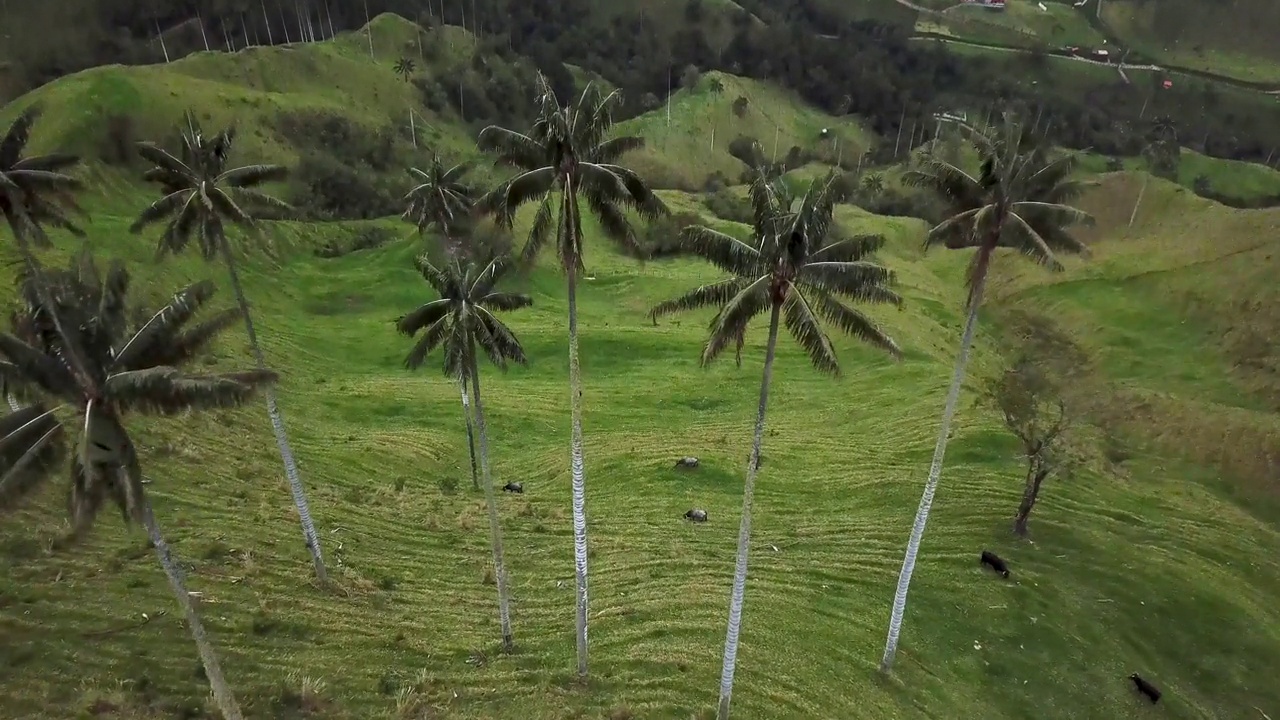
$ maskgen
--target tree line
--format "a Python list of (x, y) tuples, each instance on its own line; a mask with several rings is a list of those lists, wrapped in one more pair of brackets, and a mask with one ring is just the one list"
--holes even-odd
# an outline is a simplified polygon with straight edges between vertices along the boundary
[(1113, 155), (1138, 156), (1143, 149), (1142, 126), (1155, 114), (1171, 115), (1184, 131), (1183, 142), (1212, 156), (1267, 163), (1280, 159), (1280, 110), (1270, 97), (1224, 89), (1210, 81), (1182, 79), (1167, 89), (1158, 75), (1133, 81), (1092, 79), (1071, 69), (1053, 69), (1047, 56), (1000, 53), (961, 56), (933, 43), (912, 40), (914, 17), (878, 17), (856, 20), (817, 0), (756, 0), (744, 10), (724, 11), (690, 0), (681, 23), (667, 24), (642, 12), (623, 12), (604, 20), (589, 0), (457, 0), (370, 0), (364, 4), (313, 0), (188, 0), (176, 3), (155, 3), (148, 0), (95, 0), (85, 15), (95, 20), (60, 32), (97, 33), (96, 39), (42, 45), (10, 56), (27, 66), (27, 87), (81, 68), (109, 62), (161, 62), (157, 38), (162, 31), (184, 52), (321, 39), (363, 26), (372, 15), (391, 11), (426, 25), (445, 23), (463, 26), (533, 61), (563, 97), (576, 93), (565, 62), (595, 70), (625, 93), (619, 111), (626, 117), (648, 109), (641, 100), (649, 95), (665, 98), (684, 68), (713, 69), (770, 80), (799, 91), (806, 100), (836, 115), (858, 113), (884, 138), (899, 135), (904, 127), (919, 128), (925, 140), (937, 129), (932, 114), (964, 107), (976, 112), (1012, 105), (1045, 119), (1045, 134), (1055, 144)]
[[(131, 413), (172, 414), (242, 405), (262, 392), (318, 581), (327, 582), (323, 556), (272, 385), (276, 378), (259, 348), (228, 230), (255, 238), (259, 212), (286, 212), (289, 207), (260, 188), (287, 173), (280, 165), (231, 165), (234, 129), (207, 134), (191, 114), (186, 116), (178, 154), (144, 141), (137, 150), (152, 166), (143, 176), (161, 196), (138, 215), (133, 232), (159, 225), (157, 254), (162, 257), (192, 248), (225, 266), (239, 307), (190, 325), (214, 291), (208, 280), (183, 289), (141, 324), (130, 321), (127, 267), (113, 261), (103, 275), (87, 247), (65, 271), (45, 271), (34, 250), (50, 245), (46, 227), (84, 235), (74, 221), (80, 182), (68, 173), (79, 159), (69, 155), (23, 156), (38, 110), (23, 112), (0, 143), (0, 205), (24, 265), (18, 282), (22, 304), (8, 333), (0, 333), (0, 379), (13, 411), (0, 419), (0, 510), (10, 511), (48, 479), (58, 462), (69, 460), (73, 539), (83, 534), (108, 502), (146, 528), (186, 617), (220, 711), (229, 720), (242, 716), (147, 500), (138, 453), (122, 420)], [(469, 166), (434, 163), (412, 171), (416, 184), (404, 199), (404, 216), (424, 235), (439, 235), (414, 265), (437, 296), (396, 320), (395, 330), (414, 339), (404, 365), (415, 370), (437, 352), (446, 377), (461, 388), (464, 414), (479, 440), (479, 479), (488, 509), (504, 649), (514, 644), (499, 514), (492, 482), (480, 370), (481, 356), (500, 369), (528, 361), (516, 334), (497, 315), (531, 305), (531, 297), (497, 289), (505, 272), (553, 248), (567, 288), (577, 671), (588, 675), (588, 523), (577, 296), (584, 251), (583, 215), (594, 215), (604, 235), (625, 252), (644, 254), (631, 214), (651, 222), (669, 213), (642, 177), (618, 162), (625, 153), (643, 147), (644, 139), (611, 133), (620, 94), (601, 94), (591, 85), (565, 105), (541, 75), (531, 123), (524, 131), (489, 125), (480, 132), (477, 146), (515, 174), (486, 191), (467, 182)], [(722, 276), (650, 309), (651, 318), (707, 307), (717, 310), (700, 357), (705, 367), (733, 346), (738, 360), (751, 321), (768, 316), (768, 336), (743, 502), (720, 685), (719, 718), (728, 718), (746, 585), (752, 512), (777, 344), (785, 330), (819, 371), (838, 376), (841, 368), (828, 332), (837, 331), (898, 357), (899, 345), (856, 306), (901, 303), (893, 271), (874, 261), (882, 236), (845, 236), (833, 220), (834, 209), (851, 191), (837, 172), (797, 189), (762, 168), (750, 176), (751, 232), (741, 238), (694, 222), (680, 230), (676, 253), (710, 263)], [(1058, 254), (1086, 252), (1069, 228), (1092, 219), (1069, 204), (1084, 190), (1073, 156), (1054, 152), (1015, 122), (963, 129), (982, 161), (975, 172), (931, 156), (904, 179), (944, 201), (949, 215), (928, 233), (926, 245), (974, 251), (967, 281), (966, 322), (929, 474), (900, 574), (882, 668), (889, 671), (897, 646), (911, 577), (935, 492), (990, 268), (1004, 248), (1058, 271)], [(189, 372), (190, 364), (218, 335), (243, 321), (256, 368), (206, 376)], [(523, 249), (515, 256), (470, 241), (481, 216), (510, 231), (525, 206), (533, 212)], [(1029, 477), (1014, 529), (1022, 533), (1044, 480), (1046, 433), (1027, 429)], [(1035, 395), (1013, 388), (1002, 407), (1013, 429), (1036, 424)]]

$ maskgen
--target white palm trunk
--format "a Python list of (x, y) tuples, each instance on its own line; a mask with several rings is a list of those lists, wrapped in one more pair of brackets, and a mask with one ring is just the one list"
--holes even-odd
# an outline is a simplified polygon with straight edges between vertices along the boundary
[(477, 467), (476, 448), (469, 400), (465, 380), (460, 381), (462, 406), (463, 405), (470, 459), (472, 479), (474, 488), (479, 489), (480, 486), (478, 476)]
[(223, 674), (215, 651), (194, 607), (189, 593), (185, 588), (181, 570), (172, 557), (170, 549), (162, 535), (149, 503), (143, 508), (143, 521), (158, 558), (178, 602), (189, 630), (196, 644), (206, 676), (210, 684), (215, 702), (225, 720), (243, 720), (243, 715)]
[[(294, 503), (299, 515), (307, 548), (312, 558), (317, 578), (321, 584), (327, 584), (327, 574), (321, 552), (321, 548), (296, 462), (289, 443), (285, 426), (277, 404), (274, 388), (269, 384), (263, 388), (270, 420), (285, 470)], [(249, 307), (238, 276), (236, 265), (227, 241), (224, 237), (220, 242), (223, 257), (228, 269), (234, 293), (244, 320), (249, 343), (259, 370), (266, 370), (265, 359), (258, 342)]]
[(10, 395), (6, 395), (6, 399), (9, 406), (12, 412), (16, 412), (23, 408), (21, 404), (16, 400), (14, 396)]
[(500, 624), (504, 652), (510, 652), (513, 648), (513, 636), (510, 619), (507, 575), (504, 560), (502, 534), (488, 456), (487, 428), (483, 409), (477, 365), (473, 354), (470, 365), (476, 423), (480, 438), (480, 461), (491, 535), (492, 550), (499, 601)]
[(764, 431), (767, 405), (779, 328), (780, 303), (774, 302), (772, 310), (757, 415), (755, 423), (752, 448), (744, 486), (743, 500), (734, 576), (720, 683), (720, 696), (717, 716), (718, 720), (728, 720), (736, 664), (747, 573), (750, 536), (751, 517), (755, 479), (757, 474)]
[(896, 653), (911, 579), (936, 490), (939, 483), (950, 429), (955, 413), (977, 324), (979, 310), (987, 274), (985, 268), (978, 278), (973, 290), (961, 346), (946, 399), (940, 428), (925, 489), (918, 507), (895, 594), (888, 636), (880, 668), (885, 674), (890, 670)]
[(1137, 215), (1139, 207), (1144, 195), (1150, 175), (1149, 173), (1144, 173), (1142, 186), (1132, 211), (1128, 226), (1132, 227)]
[(571, 464), (572, 486), (572, 513), (576, 578), (576, 634), (578, 669), (579, 676), (585, 677), (588, 672), (588, 654), (587, 631), (588, 607), (587, 532), (585, 506), (585, 485), (583, 451), (582, 410), (582, 388), (577, 335), (576, 270), (570, 269), (568, 281), (569, 364), (571, 401)]

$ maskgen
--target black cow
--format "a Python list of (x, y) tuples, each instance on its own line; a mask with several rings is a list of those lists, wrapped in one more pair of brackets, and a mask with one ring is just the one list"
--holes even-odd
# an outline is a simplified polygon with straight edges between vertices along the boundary
[(506, 492), (521, 494), (523, 493), (522, 483), (516, 482), (508, 482), (502, 489)]
[(988, 566), (996, 572), (1000, 574), (1007, 579), (1010, 575), (1006, 562), (996, 554), (989, 551), (985, 550), (981, 552), (980, 564)]
[(685, 457), (676, 461), (675, 466), (676, 469), (696, 469), (699, 465), (699, 460), (695, 457)]
[(1150, 700), (1152, 704), (1157, 703), (1161, 697), (1161, 692), (1151, 683), (1143, 678), (1138, 673), (1132, 673), (1129, 677), (1139, 692)]
[(701, 509), (690, 509), (684, 514), (684, 518), (696, 523), (700, 523), (707, 522), (708, 519), (708, 515), (706, 511)]

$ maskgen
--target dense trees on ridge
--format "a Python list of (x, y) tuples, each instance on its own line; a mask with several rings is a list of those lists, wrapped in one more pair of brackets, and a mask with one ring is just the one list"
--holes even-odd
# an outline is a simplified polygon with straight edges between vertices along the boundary
[[(63, 455), (63, 436), (79, 432), (71, 458), (73, 528), (83, 531), (106, 499), (147, 528), (195, 639), (219, 708), (228, 720), (242, 717), (144, 496), (139, 458), (120, 418), (128, 412), (163, 414), (241, 405), (263, 390), (317, 573), (324, 580), (323, 562), (271, 387), (276, 376), (265, 367), (226, 230), (227, 224), (255, 230), (254, 212), (287, 211), (287, 206), (258, 188), (286, 173), (272, 164), (229, 167), (233, 131), (206, 135), (188, 114), (179, 156), (146, 142), (138, 150), (154, 166), (144, 177), (160, 186), (164, 195), (142, 212), (132, 229), (165, 222), (158, 249), (163, 256), (198, 242), (205, 258), (224, 260), (239, 307), (183, 330), (214, 290), (208, 281), (183, 290), (139, 328), (130, 327), (125, 310), (129, 276), (118, 262), (102, 276), (86, 251), (64, 273), (45, 274), (28, 241), (48, 245), (43, 226), (74, 229), (68, 219), (77, 182), (60, 171), (75, 165), (76, 157), (21, 158), (36, 114), (22, 114), (0, 144), (0, 203), (25, 262), (19, 288), (26, 308), (15, 317), (13, 334), (0, 334), (0, 379), (17, 406), (0, 420), (0, 511), (8, 511), (44, 479)], [(467, 415), (478, 430), (481, 477), (489, 517), (503, 647), (512, 650), (509, 587), (490, 465), (479, 369), (481, 352), (500, 369), (527, 359), (514, 333), (495, 314), (530, 306), (530, 297), (496, 289), (505, 272), (517, 261), (533, 262), (548, 243), (554, 243), (567, 282), (578, 673), (587, 675), (587, 547), (576, 292), (584, 264), (583, 207), (595, 218), (604, 236), (636, 256), (645, 253), (626, 214), (671, 219), (640, 175), (616, 163), (625, 152), (643, 146), (643, 138), (611, 135), (618, 95), (598, 93), (592, 85), (563, 107), (549, 81), (540, 77), (535, 121), (525, 133), (490, 125), (479, 134), (478, 145), (517, 173), (483, 195), (463, 181), (466, 166), (447, 168), (437, 159), (426, 171), (412, 170), (416, 184), (406, 197), (404, 217), (420, 230), (438, 229), (443, 262), (420, 257), (415, 266), (438, 296), (399, 319), (396, 329), (416, 338), (404, 365), (416, 369), (438, 348), (446, 377), (472, 390)], [(708, 365), (732, 344), (741, 351), (750, 322), (768, 312), (769, 331), (753, 440), (747, 471), (721, 678), (719, 718), (728, 718), (745, 591), (752, 504), (778, 336), (784, 326), (818, 371), (839, 375), (839, 364), (824, 324), (898, 357), (900, 349), (885, 331), (847, 303), (900, 303), (891, 272), (871, 259), (883, 238), (840, 235), (833, 212), (852, 189), (836, 173), (810, 183), (802, 193), (758, 168), (749, 187), (752, 237), (744, 240), (697, 224), (684, 228), (673, 252), (703, 259), (728, 275), (651, 309), (651, 317), (704, 307), (718, 308), (701, 360)], [(1011, 123), (998, 130), (966, 128), (982, 162), (976, 175), (935, 157), (908, 173), (907, 182), (937, 193), (952, 214), (928, 234), (927, 243), (976, 250), (969, 278), (968, 317), (932, 466), (900, 580), (883, 668), (892, 662), (912, 568), (936, 485), (988, 271), (999, 248), (1012, 248), (1052, 268), (1060, 268), (1054, 252), (1084, 252), (1066, 228), (1089, 217), (1069, 205), (1084, 186), (1072, 178), (1074, 159), (1047, 150)], [(242, 319), (258, 369), (210, 376), (189, 376), (181, 369), (236, 321)], [(481, 246), (476, 227), (484, 214), (509, 230), (525, 204), (533, 204), (529, 237), (517, 259)]]

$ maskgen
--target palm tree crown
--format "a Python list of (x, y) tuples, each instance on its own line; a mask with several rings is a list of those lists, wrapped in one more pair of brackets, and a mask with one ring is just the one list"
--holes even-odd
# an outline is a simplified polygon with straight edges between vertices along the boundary
[(495, 286), (512, 265), (500, 257), (483, 264), (451, 262), (442, 269), (433, 265), (423, 256), (416, 260), (417, 270), (439, 295), (439, 299), (426, 303), (397, 321), (397, 330), (412, 337), (423, 331), (403, 363), (410, 369), (418, 369), (435, 349), (443, 348), (443, 370), (449, 377), (465, 380), (469, 378), (471, 357), (477, 347), (496, 367), (506, 370), (509, 361), (524, 365), (527, 361), (524, 351), (516, 337), (495, 313), (530, 307), (533, 300), (527, 295), (495, 291)]
[(1093, 222), (1090, 215), (1067, 204), (1082, 195), (1089, 183), (1073, 178), (1078, 161), (1073, 154), (1054, 156), (1044, 147), (1025, 147), (1022, 131), (1011, 125), (1005, 133), (967, 131), (983, 162), (975, 176), (938, 157), (923, 158), (920, 167), (904, 173), (903, 183), (935, 192), (948, 206), (948, 219), (931, 229), (925, 240), (926, 249), (940, 242), (950, 249), (978, 248), (969, 272), (970, 303), (979, 278), (984, 278), (996, 247), (1012, 248), (1041, 264), (1059, 271), (1062, 267), (1056, 253), (1087, 253), (1087, 248), (1066, 230), (1069, 225)]
[(659, 304), (650, 311), (652, 317), (708, 306), (719, 308), (702, 354), (702, 364), (709, 364), (733, 341), (740, 349), (749, 322), (779, 304), (787, 332), (805, 349), (815, 369), (839, 375), (839, 361), (821, 322), (826, 321), (843, 332), (898, 356), (900, 351), (896, 343), (867, 317), (840, 300), (901, 305), (902, 300), (890, 287), (894, 273), (868, 259), (885, 241), (879, 236), (833, 237), (833, 206), (848, 191), (834, 174), (811, 184), (803, 196), (796, 197), (781, 180), (758, 172), (749, 189), (754, 215), (753, 237), (747, 242), (704, 226), (691, 226), (683, 231), (682, 244), (686, 251), (704, 259), (731, 276), (693, 290), (682, 297)]
[(135, 234), (153, 223), (168, 222), (157, 247), (157, 256), (180, 253), (194, 237), (199, 242), (204, 258), (209, 261), (216, 256), (225, 237), (225, 223), (230, 223), (247, 228), (255, 225), (249, 210), (290, 211), (288, 204), (258, 189), (265, 183), (283, 180), (288, 174), (284, 166), (264, 164), (227, 168), (236, 130), (231, 127), (211, 136), (204, 133), (192, 114), (186, 114), (187, 126), (183, 131), (180, 158), (149, 142), (138, 143), (139, 153), (155, 166), (144, 174), (144, 179), (161, 185), (164, 196), (145, 209), (130, 228)]
[(33, 105), (22, 112), (0, 140), (0, 210), (15, 235), (30, 239), (42, 248), (51, 245), (42, 227), (49, 226), (67, 230), (78, 236), (84, 234), (70, 219), (70, 214), (81, 212), (72, 194), (82, 186), (78, 180), (61, 172), (80, 162), (77, 156), (65, 154), (53, 154), (30, 157), (22, 157), (34, 126), (40, 115), (40, 107)]
[(477, 191), (462, 180), (472, 166), (468, 163), (445, 167), (438, 155), (433, 157), (426, 170), (410, 168), (409, 173), (416, 185), (403, 197), (406, 205), (402, 218), (415, 224), (420, 233), (424, 233), (434, 225), (449, 239), (471, 213)]
[[(188, 328), (200, 308), (213, 296), (214, 286), (206, 280), (181, 290), (140, 328), (129, 328), (127, 309), (129, 277), (122, 264), (114, 261), (103, 275), (86, 251), (65, 271), (52, 274), (50, 296), (66, 327), (73, 329), (88, 367), (89, 384), (83, 384), (69, 369), (59, 335), (54, 331), (49, 308), (40, 300), (30, 276), (22, 280), (25, 309), (15, 314), (13, 333), (0, 333), (0, 374), (8, 388), (29, 405), (0, 419), (0, 509), (8, 509), (48, 477), (56, 463), (66, 454), (63, 441), (67, 430), (80, 431), (71, 460), (70, 509), (76, 531), (87, 529), (105, 500), (112, 500), (129, 520), (140, 520), (144, 505), (142, 480), (135, 446), (121, 420), (126, 413), (172, 415), (193, 410), (239, 406), (248, 400), (258, 388), (277, 379), (272, 371), (250, 371), (209, 375), (189, 375), (180, 370), (209, 346), (219, 333), (240, 319), (236, 310), (226, 310)], [(73, 409), (78, 418), (66, 422), (57, 416), (60, 408)]]
[[(612, 110), (621, 98), (617, 91), (602, 97), (590, 83), (572, 106), (561, 107), (546, 78), (539, 75), (538, 118), (527, 134), (489, 125), (481, 131), (478, 142), (481, 149), (497, 153), (499, 163), (519, 170), (516, 176), (498, 186), (481, 201), (481, 209), (495, 214), (499, 221), (509, 228), (519, 207), (531, 201), (539, 204), (522, 256), (525, 261), (534, 258), (557, 227), (558, 251), (563, 267), (574, 272), (582, 270), (582, 231), (578, 195), (585, 197), (589, 210), (597, 217), (605, 234), (628, 250), (639, 250), (639, 242), (624, 210), (631, 207), (647, 218), (664, 213), (666, 208), (635, 172), (616, 163), (626, 152), (644, 147), (644, 138), (629, 136), (609, 137), (613, 125)], [(562, 193), (558, 219), (551, 202), (554, 191)]]

